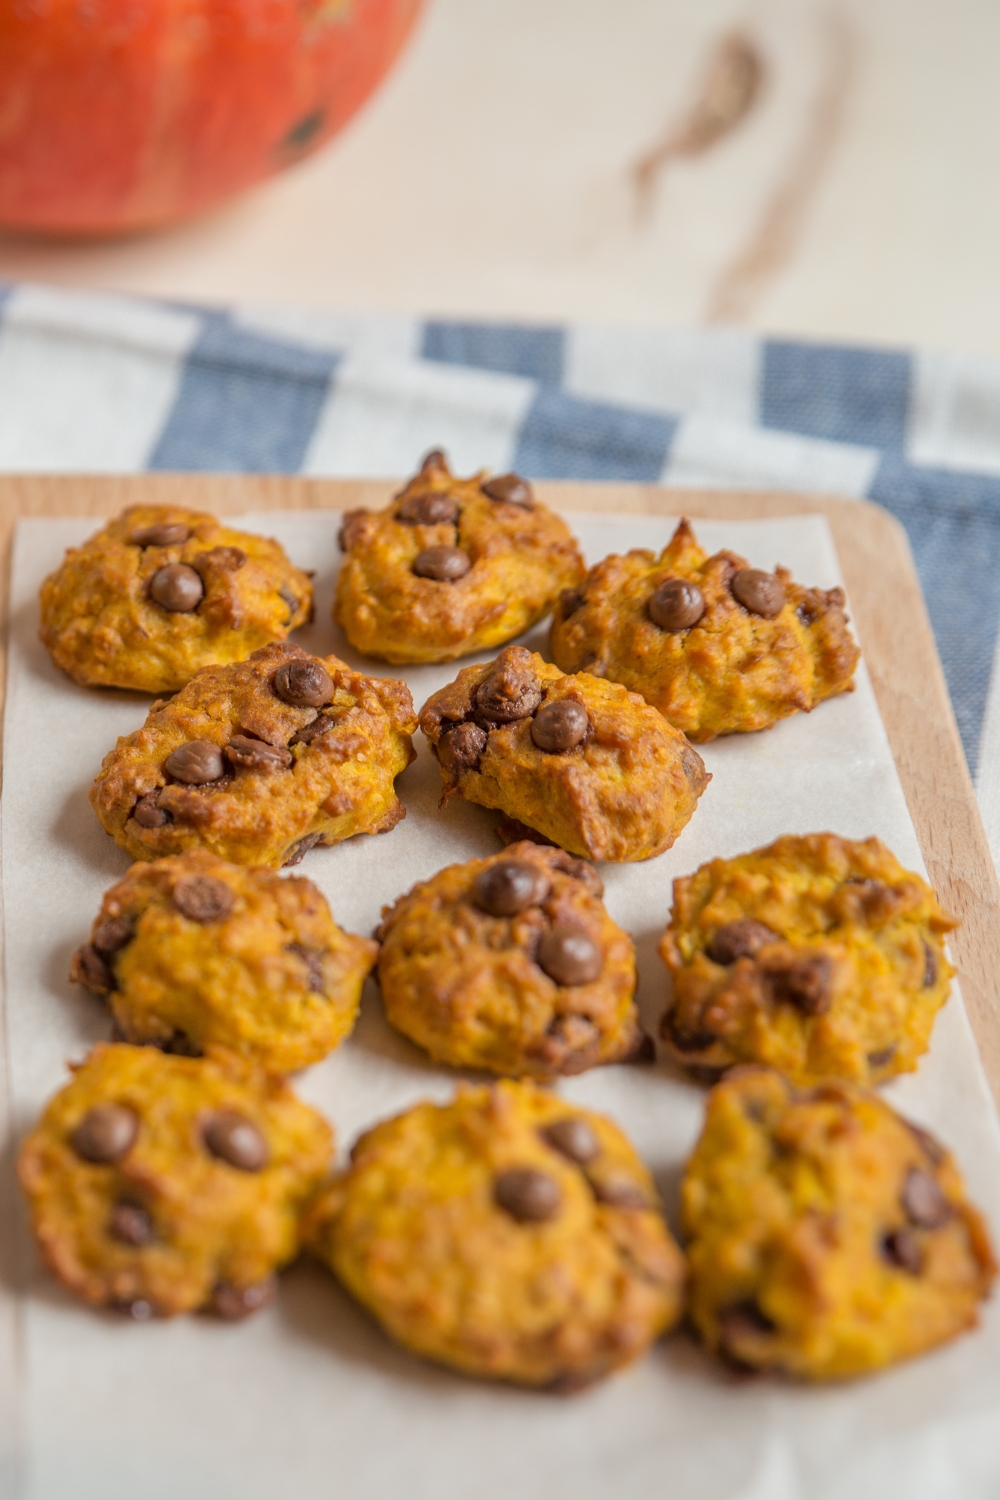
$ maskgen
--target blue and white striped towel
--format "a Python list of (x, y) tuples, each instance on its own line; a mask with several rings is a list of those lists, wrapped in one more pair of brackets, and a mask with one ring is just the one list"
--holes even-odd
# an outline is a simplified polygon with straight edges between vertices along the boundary
[(996, 668), (1000, 589), (1000, 361), (767, 339), (725, 328), (681, 331), (598, 326), (528, 327), (253, 307), (218, 310), (18, 284), (0, 289), (0, 470), (131, 472), (148, 469), (384, 476), (409, 472), (424, 449), (443, 445), (458, 469), (514, 467), (532, 477), (661, 481), (668, 484), (781, 487), (868, 497), (892, 510), (908, 531), (995, 857), (1000, 858), (1000, 675)]

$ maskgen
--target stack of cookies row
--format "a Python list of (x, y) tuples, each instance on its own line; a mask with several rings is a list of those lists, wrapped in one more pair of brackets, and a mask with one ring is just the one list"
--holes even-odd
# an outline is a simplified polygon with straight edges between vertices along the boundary
[[(695, 743), (764, 728), (850, 688), (858, 658), (839, 592), (810, 589), (725, 551), (707, 557), (684, 522), (665, 550), (608, 557), (587, 573), (572, 533), (518, 475), (457, 479), (437, 451), (383, 512), (347, 514), (333, 617), (358, 652), (393, 663), (440, 662), (502, 648), (492, 661), (463, 669), (416, 713), (406, 684), (309, 654), (287, 637), (312, 616), (312, 584), (275, 543), (179, 508), (132, 508), (74, 551), (41, 588), (41, 636), (57, 664), (80, 683), (159, 693), (142, 726), (108, 752), (90, 794), (99, 823), (136, 862), (108, 892), (70, 975), (109, 1008), (114, 1039), (94, 1048), (22, 1144), (19, 1167), (39, 1247), (51, 1270), (86, 1301), (144, 1318), (201, 1310), (242, 1318), (271, 1300), (280, 1268), (309, 1249), (401, 1344), (470, 1374), (572, 1391), (633, 1360), (683, 1318), (727, 1361), (815, 1380), (855, 1375), (923, 1351), (973, 1325), (996, 1272), (988, 1235), (948, 1151), (877, 1095), (873, 1086), (917, 1066), (953, 978), (943, 942), (954, 924), (928, 886), (878, 842), (816, 832), (706, 865), (678, 881), (661, 949), (666, 980), (659, 1034), (670, 1063), (712, 1090), (681, 1188), (682, 1249), (666, 1224), (651, 1174), (613, 1121), (561, 1098), (553, 1081), (598, 1065), (651, 1063), (657, 1049), (638, 1019), (635, 944), (606, 911), (597, 863), (645, 860), (672, 847), (710, 781)], [(372, 939), (343, 932), (311, 880), (277, 873), (316, 846), (393, 830), (406, 813), (394, 783), (412, 759), (418, 726), (441, 770), (443, 820), (454, 797), (497, 811), (501, 849), (439, 871), (388, 902)], [(330, 1123), (296, 1096), (286, 1076), (323, 1058), (351, 1034), (366, 977), (375, 976), (388, 1021), (438, 1063), (499, 1080), (462, 1083), (450, 1104), (422, 1103), (364, 1133), (335, 1172)], [(550, 661), (509, 641), (551, 614)]]

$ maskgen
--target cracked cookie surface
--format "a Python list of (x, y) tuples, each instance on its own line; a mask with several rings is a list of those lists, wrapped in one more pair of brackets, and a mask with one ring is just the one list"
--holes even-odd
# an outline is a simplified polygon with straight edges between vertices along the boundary
[(852, 1085), (830, 1082), (804, 1093), (771, 1069), (747, 1067), (721, 1082), (708, 1097), (705, 1123), (682, 1183), (682, 1215), (690, 1273), (689, 1315), (709, 1347), (743, 1365), (812, 1380), (852, 1377), (918, 1354), (976, 1325), (980, 1303), (989, 1291), (997, 1271), (984, 1220), (965, 1197), (962, 1180), (950, 1154), (931, 1136), (902, 1118), (879, 1096)]
[(685, 1263), (661, 1216), (652, 1179), (621, 1131), (605, 1117), (577, 1108), (531, 1083), (502, 1081), (490, 1087), (462, 1088), (450, 1105), (423, 1103), (365, 1133), (354, 1146), (349, 1166), (318, 1199), (310, 1215), (310, 1246), (392, 1337), (421, 1355), (477, 1376), (568, 1390), (588, 1384), (638, 1357), (680, 1316)]
[(119, 1309), (138, 1319), (206, 1309), (229, 1318), (243, 1317), (271, 1299), (275, 1272), (298, 1254), (303, 1207), (326, 1171), (333, 1143), (330, 1127), (318, 1112), (299, 1101), (286, 1084), (226, 1052), (198, 1059), (166, 1055), (155, 1048), (99, 1044), (50, 1103), (20, 1149), (18, 1168), (38, 1246), (47, 1265), (70, 1290), (91, 1304)]
[(70, 549), (62, 565), (42, 583), (40, 636), (57, 665), (83, 686), (115, 686), (158, 694), (179, 690), (204, 666), (238, 661), (270, 641), (282, 639), (312, 616), (313, 593), (309, 575), (292, 566), (278, 542), (224, 525), (212, 515), (171, 506), (131, 506), (80, 547)]
[(502, 645), (548, 615), (562, 590), (580, 583), (586, 570), (577, 544), (563, 519), (533, 499), (531, 486), (517, 475), (459, 479), (451, 474), (442, 453), (429, 453), (420, 471), (382, 512), (354, 511), (346, 513), (340, 540), (345, 554), (337, 585), (333, 616), (357, 651), (393, 663), (443, 662)]
[(438, 760), (444, 784), (444, 800), (455, 795), (506, 814), (572, 854), (593, 860), (638, 861), (666, 851), (688, 822), (710, 778), (699, 755), (686, 739), (640, 698), (619, 685), (583, 674), (567, 676), (523, 647), (506, 647), (492, 663), (463, 669), (455, 681), (431, 696), (420, 713), (420, 725)]
[(956, 926), (922, 877), (906, 870), (878, 839), (851, 841), (828, 833), (780, 838), (771, 845), (732, 859), (710, 861), (690, 876), (675, 880), (672, 918), (659, 947), (673, 984), (660, 1033), (675, 1060), (712, 1082), (724, 1069), (741, 1062), (767, 1062), (802, 1083), (835, 1076), (870, 1084), (913, 1069), (928, 1046), (935, 1016), (948, 997), (953, 971), (944, 949), (944, 936)]
[(637, 980), (632, 939), (610, 919), (601, 899), (603, 885), (593, 867), (556, 849), (524, 841), (491, 858), (449, 866), (383, 910), (378, 976), (388, 1021), (438, 1061), (510, 1075), (546, 1078), (643, 1056), (650, 1044), (641, 1028), (633, 998)]
[(233, 863), (278, 866), (295, 862), (314, 844), (334, 844), (358, 834), (388, 832), (406, 813), (394, 790), (394, 779), (415, 758), (411, 739), (417, 725), (408, 688), (399, 680), (364, 677), (335, 657), (313, 658), (292, 642), (272, 644), (234, 665), (204, 668), (170, 702), (153, 704), (143, 728), (121, 739), (105, 759), (89, 798), (102, 825), (134, 859), (149, 860), (199, 846)]
[(238, 867), (198, 848), (181, 855), (135, 865), (104, 897), (88, 943), (75, 953), (70, 977), (107, 1001), (123, 1040), (196, 1055), (214, 1046), (236, 1052), (274, 1073), (291, 1072), (321, 1060), (349, 1034), (357, 1017), (362, 987), (378, 955), (377, 943), (342, 931), (334, 921), (325, 897), (308, 878), (280, 876), (266, 867)]
[(659, 556), (645, 549), (607, 557), (592, 569), (582, 585), (563, 594), (553, 616), (550, 652), (564, 672), (586, 672), (620, 683), (638, 693), (695, 742), (709, 741), (719, 735), (760, 730), (850, 689), (860, 653), (848, 630), (843, 589), (810, 589), (796, 583), (781, 566), (772, 574), (749, 567), (745, 559), (727, 550), (708, 556), (697, 542), (687, 521), (681, 521), (670, 543)]

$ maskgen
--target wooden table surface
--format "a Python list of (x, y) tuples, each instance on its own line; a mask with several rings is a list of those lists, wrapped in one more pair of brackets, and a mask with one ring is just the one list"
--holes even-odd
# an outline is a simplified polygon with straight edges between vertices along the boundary
[[(995, 1098), (1000, 1106), (1000, 889), (972, 788), (925, 607), (904, 531), (884, 510), (864, 502), (783, 493), (668, 490), (655, 485), (552, 483), (537, 485), (541, 498), (560, 508), (609, 512), (626, 511), (727, 519), (823, 512), (831, 523), (849, 595), (850, 607), (931, 881), (945, 904), (963, 923), (951, 939), (966, 1005)], [(109, 477), (0, 476), (0, 543), (7, 558), (17, 516), (110, 515), (129, 503), (174, 503), (228, 514), (260, 509), (331, 508), (384, 504), (393, 486), (387, 481), (302, 480), (297, 478), (159, 474)], [(5, 621), (9, 563), (3, 567), (1, 604)]]
[[(999, 6), (986, 0), (581, 0), (429, 0), (426, 15), (394, 73), (347, 130), (318, 155), (218, 210), (161, 233), (108, 242), (57, 244), (0, 235), (0, 276), (214, 302), (252, 302), (477, 317), (641, 322), (685, 327), (716, 320), (792, 335), (1000, 353), (1000, 301), (994, 291), (1000, 248), (1000, 196), (988, 188), (1000, 176)], [(712, 94), (712, 68), (732, 35), (744, 37), (760, 61), (760, 84), (718, 132), (698, 127), (697, 105)], [(636, 166), (655, 157), (657, 166), (642, 205), (636, 196)]]

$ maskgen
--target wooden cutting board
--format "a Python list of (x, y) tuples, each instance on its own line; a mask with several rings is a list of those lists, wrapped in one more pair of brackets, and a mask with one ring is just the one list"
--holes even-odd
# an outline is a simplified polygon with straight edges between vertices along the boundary
[[(628, 484), (549, 483), (536, 486), (542, 498), (558, 508), (614, 513), (620, 511), (728, 519), (822, 512), (831, 523), (850, 599), (850, 607), (929, 875), (945, 906), (962, 921), (951, 941), (967, 1008), (995, 1098), (1000, 1105), (1000, 891), (905, 532), (885, 510), (866, 502), (788, 493), (701, 491)], [(13, 524), (21, 516), (110, 515), (129, 504), (177, 504), (224, 514), (263, 509), (333, 509), (384, 505), (395, 485), (387, 481), (306, 480), (297, 478), (159, 474), (135, 476), (0, 476), (0, 542), (8, 559)], [(9, 564), (3, 568), (0, 595), (5, 627)]]

